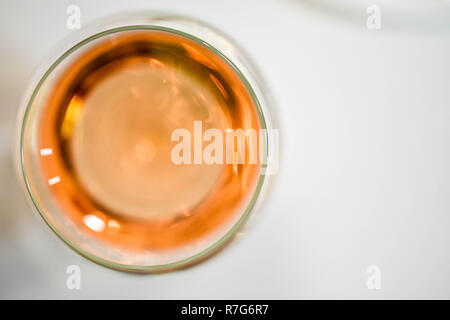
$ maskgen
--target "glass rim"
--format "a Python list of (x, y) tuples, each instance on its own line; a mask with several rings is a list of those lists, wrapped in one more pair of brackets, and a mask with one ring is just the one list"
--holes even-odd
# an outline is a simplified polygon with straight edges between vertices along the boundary
[[(24, 102), (26, 106), (22, 119), (19, 123), (20, 127), (20, 139), (19, 143), (20, 169), (27, 192), (31, 199), (33, 205), (47, 226), (67, 245), (73, 250), (90, 261), (109, 268), (117, 270), (133, 272), (159, 272), (177, 269), (194, 264), (213, 254), (230, 241), (237, 231), (247, 219), (250, 213), (254, 208), (263, 188), (264, 182), (268, 180), (265, 174), (260, 171), (258, 180), (249, 202), (242, 213), (238, 213), (239, 219), (226, 232), (201, 251), (179, 260), (165, 264), (151, 265), (143, 265), (125, 264), (106, 259), (79, 247), (74, 241), (70, 240), (54, 225), (50, 221), (44, 211), (39, 205), (27, 175), (27, 171), (25, 163), (24, 150), (25, 129), (27, 125), (28, 115), (35, 98), (41, 87), (53, 70), (70, 55), (80, 48), (89, 43), (102, 37), (120, 32), (129, 31), (150, 30), (167, 32), (184, 37), (193, 41), (210, 50), (225, 62), (234, 72), (239, 78), (245, 86), (251, 98), (258, 115), (261, 128), (267, 130), (266, 115), (263, 110), (259, 100), (253, 88), (243, 73), (228, 57), (215, 47), (208, 42), (186, 32), (169, 27), (149, 24), (139, 24), (135, 25), (128, 25), (110, 28), (94, 34), (78, 42), (67, 50), (55, 61), (46, 70), (42, 76), (38, 77), (38, 83), (32, 87), (31, 94)], [(263, 156), (267, 156), (269, 147), (267, 135), (263, 141)]]

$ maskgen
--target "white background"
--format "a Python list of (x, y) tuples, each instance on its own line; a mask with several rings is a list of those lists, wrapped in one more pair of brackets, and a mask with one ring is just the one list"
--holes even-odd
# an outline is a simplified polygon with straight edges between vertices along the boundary
[[(117, 1), (0, 1), (0, 298), (144, 298), (148, 299), (193, 298), (288, 298), (450, 298), (450, 126), (450, 4), (445, 1), (327, 1), (275, 0)], [(66, 27), (66, 7), (71, 4), (80, 5), (82, 24), (109, 14), (138, 9), (157, 9), (195, 17), (207, 22), (228, 34), (247, 51), (265, 78), (275, 99), (282, 140), (281, 170), (265, 204), (251, 219), (240, 237), (213, 258), (186, 270), (156, 275), (134, 275), (106, 269), (82, 258), (56, 239), (27, 206), (13, 170), (12, 154), (15, 117), (20, 99), (33, 71), (58, 42), (71, 32)], [(374, 3), (380, 5), (382, 12), (381, 30), (371, 31), (366, 28), (367, 6)], [(68, 291), (66, 268), (72, 264), (81, 266), (82, 290)], [(368, 290), (366, 268), (373, 263), (381, 268), (381, 290)]]

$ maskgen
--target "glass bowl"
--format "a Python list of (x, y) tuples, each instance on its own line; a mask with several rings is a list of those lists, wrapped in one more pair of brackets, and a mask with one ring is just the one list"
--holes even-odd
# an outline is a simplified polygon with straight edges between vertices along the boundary
[[(269, 113), (269, 98), (254, 67), (240, 49), (227, 38), (211, 27), (194, 19), (172, 15), (149, 13), (140, 13), (107, 18), (87, 26), (72, 34), (50, 57), (37, 72), (24, 98), (18, 119), (17, 148), (17, 162), (20, 176), (33, 207), (55, 234), (75, 251), (88, 259), (107, 267), (125, 271), (140, 272), (155, 272), (171, 270), (187, 266), (207, 258), (224, 246), (234, 235), (261, 200), (270, 176), (273, 164), (272, 122)], [(97, 236), (106, 226), (114, 229), (120, 227), (116, 220), (108, 219), (101, 215), (86, 214), (81, 221), (76, 221), (67, 214), (65, 207), (55, 200), (54, 186), (62, 181), (64, 174), (49, 176), (43, 165), (43, 158), (48, 159), (56, 153), (43, 142), (40, 132), (41, 122), (47, 111), (46, 107), (52, 97), (52, 92), (61, 85), (61, 76), (68, 70), (78, 58), (101, 42), (116, 41), (116, 36), (126, 33), (150, 31), (165, 33), (187, 39), (214, 55), (231, 70), (242, 83), (252, 101), (260, 127), (264, 133), (259, 141), (261, 159), (258, 163), (258, 175), (250, 191), (248, 196), (228, 219), (215, 229), (207, 232), (199, 241), (188, 241), (177, 246), (164, 249), (153, 250), (151, 246), (130, 247), (113, 244)], [(85, 225), (92, 230), (86, 231)]]

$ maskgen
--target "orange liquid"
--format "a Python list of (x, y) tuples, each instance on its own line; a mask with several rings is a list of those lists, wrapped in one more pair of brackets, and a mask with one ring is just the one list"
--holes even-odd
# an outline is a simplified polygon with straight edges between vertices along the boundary
[[(174, 129), (185, 128), (193, 134), (194, 121), (202, 121), (203, 129), (216, 128), (223, 132), (227, 129), (259, 129), (260, 125), (256, 107), (243, 82), (229, 65), (211, 50), (187, 38), (164, 31), (134, 31), (115, 34), (91, 47), (77, 58), (62, 75), (51, 94), (38, 126), (40, 148), (52, 148), (52, 157), (41, 157), (41, 167), (46, 180), (58, 175), (59, 181), (50, 187), (56, 203), (81, 231), (119, 247), (138, 249), (166, 249), (197, 242), (224, 225), (245, 208), (255, 190), (260, 170), (260, 162), (253, 164), (174, 164), (171, 158), (171, 150), (178, 142), (170, 140)], [(93, 216), (101, 220), (101, 228), (92, 228), (85, 218)]]

